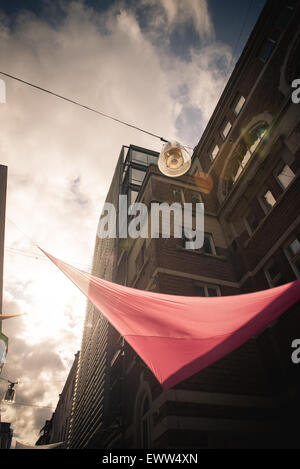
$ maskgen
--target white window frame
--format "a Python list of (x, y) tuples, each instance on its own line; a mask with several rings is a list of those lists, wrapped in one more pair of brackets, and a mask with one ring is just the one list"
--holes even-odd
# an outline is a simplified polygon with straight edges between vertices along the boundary
[[(235, 98), (233, 102), (231, 107), (236, 117), (241, 113), (242, 109), (243, 109), (246, 102), (246, 98), (242, 95), (239, 93), (238, 93)], [(236, 108), (239, 103), (241, 99), (244, 99), (244, 101), (239, 111), (237, 113)]]
[[(283, 191), (287, 191), (290, 186), (295, 179), (296, 177), (296, 175), (289, 165), (283, 161), (277, 167), (276, 169), (275, 176), (276, 179)], [(291, 170), (294, 175), (293, 179), (291, 180), (289, 184), (285, 187), (279, 178), (279, 174), (282, 172), (285, 167), (287, 167)]]
[[(273, 210), (273, 208), (276, 206), (278, 198), (276, 199), (272, 190), (271, 188), (265, 187), (258, 198), (260, 204), (266, 216), (267, 215)], [(268, 210), (265, 204), (264, 199), (264, 195), (268, 192), (270, 192), (272, 195), (275, 201), (275, 204)]]
[(195, 286), (204, 288), (205, 293), (205, 297), (211, 297), (208, 294), (208, 289), (211, 288), (216, 290), (217, 294), (216, 296), (221, 296), (221, 291), (219, 285), (211, 284), (207, 284), (200, 282), (195, 282)]
[[(209, 151), (210, 160), (213, 161), (215, 160), (218, 155), (220, 151), (220, 148), (218, 144), (216, 143), (214, 143), (211, 148), (210, 153)], [(218, 150), (215, 155), (214, 157), (213, 154), (216, 148), (218, 148)]]
[[(225, 141), (230, 133), (232, 128), (232, 124), (229, 119), (226, 118), (223, 122), (220, 128), (220, 133), (223, 140)], [(230, 125), (230, 129), (228, 131), (226, 135), (225, 136), (224, 131), (228, 124)]]

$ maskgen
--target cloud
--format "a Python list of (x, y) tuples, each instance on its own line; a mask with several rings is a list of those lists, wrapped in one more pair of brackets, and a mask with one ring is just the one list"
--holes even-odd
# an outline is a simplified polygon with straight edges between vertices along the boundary
[(176, 28), (178, 33), (182, 32), (181, 30), (192, 25), (202, 41), (207, 42), (215, 38), (214, 27), (209, 13), (208, 2), (205, 0), (142, 0), (140, 6), (148, 9), (147, 13), (150, 14), (150, 20), (149, 24), (156, 33), (171, 34)]
[[(4, 312), (28, 313), (24, 317), (4, 322), (4, 331), (9, 337), (9, 352), (3, 375), (25, 382), (18, 387), (17, 401), (23, 403), (55, 406), (75, 353), (79, 349), (85, 309), (85, 298), (43, 255), (24, 233), (46, 250), (85, 270), (90, 267), (98, 220), (122, 145), (133, 144), (159, 151), (162, 143), (151, 137), (16, 82), (7, 79), (7, 103), (0, 108), (0, 147), (1, 163), (9, 166), (7, 214), (23, 231), (7, 221), (4, 290)], [(58, 20), (49, 22), (25, 11), (17, 15), (13, 28), (2, 12), (0, 27), (0, 50), (2, 69), (32, 82), (170, 139), (174, 138), (191, 145), (196, 144), (228, 77), (231, 51), (225, 44), (215, 44), (213, 27), (206, 1), (145, 1), (126, 8), (121, 1), (104, 12), (98, 12), (79, 1), (60, 3), (64, 15)], [(34, 443), (45, 418), (51, 416), (51, 410), (29, 407), (6, 406), (4, 420), (12, 422), (19, 439)], [(174, 56), (171, 37), (192, 23), (203, 44), (199, 50), (189, 45), (187, 57)], [(141, 15), (141, 10), (151, 12), (149, 17)]]

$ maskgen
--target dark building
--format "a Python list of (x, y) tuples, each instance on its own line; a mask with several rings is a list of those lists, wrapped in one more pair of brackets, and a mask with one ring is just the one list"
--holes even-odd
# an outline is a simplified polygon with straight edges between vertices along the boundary
[(51, 433), (50, 444), (60, 442), (65, 442), (60, 448), (64, 448), (66, 445), (68, 435), (72, 406), (74, 391), (75, 384), (75, 380), (79, 357), (79, 352), (77, 352), (66, 382), (63, 389), (61, 394), (60, 394), (58, 403), (54, 413), (52, 417), (52, 424)]
[(9, 423), (0, 422), (0, 449), (10, 449), (11, 445), (12, 438), (13, 434), (13, 430), (10, 427), (11, 424)]
[[(3, 277), (4, 255), (4, 247), (5, 225), (6, 199), (7, 185), (7, 167), (0, 164), (0, 314), (2, 314), (3, 294)], [(2, 322), (0, 319), (0, 375), (4, 364), (5, 357), (7, 350), (8, 339), (2, 332)], [(0, 423), (1, 421), (1, 408), (0, 410)]]
[(40, 431), (40, 436), (36, 443), (36, 446), (47, 445), (50, 443), (51, 434), (52, 424), (52, 416), (50, 420), (46, 420), (45, 423), (45, 424)]
[(69, 430), (71, 413), (73, 400), (76, 373), (78, 365), (79, 356), (80, 352), (77, 352), (62, 392), (59, 396), (59, 400), (55, 410), (50, 420), (46, 420), (44, 427), (41, 430), (41, 435), (35, 445), (41, 445), (57, 443), (64, 443), (59, 447), (63, 450), (66, 446), (66, 444)]
[[(7, 167), (0, 164), (0, 314), (2, 313), (3, 291), (3, 276), (4, 254), (4, 247), (5, 225), (6, 201), (7, 183)], [(0, 319), (0, 333), (2, 330), (2, 322)]]
[[(7, 167), (0, 164), (0, 314), (2, 314), (3, 294), (3, 277), (4, 255), (4, 247), (5, 225), (6, 202), (7, 182)], [(1, 407), (0, 410), (0, 449), (10, 449), (13, 431), (10, 427), (11, 423), (1, 422)], [(1, 358), (0, 363), (0, 374), (1, 374), (8, 346), (8, 339), (2, 332), (2, 322), (0, 319), (0, 354)]]
[[(144, 202), (150, 207), (151, 202), (203, 202), (205, 206), (205, 242), (200, 250), (186, 250), (181, 239), (96, 239), (93, 273), (108, 280), (143, 290), (190, 296), (227, 296), (263, 290), (300, 278), (300, 118), (299, 105), (292, 103), (292, 81), (300, 76), (300, 1), (268, 1), (252, 33), (212, 116), (194, 152), (192, 165), (188, 174), (173, 180), (162, 175), (155, 164), (157, 154), (135, 146), (123, 147), (107, 198), (118, 207), (118, 194), (129, 194), (129, 203), (134, 200)], [(299, 447), (296, 429), (300, 416), (299, 394), (300, 388), (300, 368), (291, 361), (293, 340), (300, 337), (299, 303), (263, 332), (226, 357), (165, 392), (144, 363), (97, 310), (89, 303), (87, 309), (80, 360), (77, 372), (72, 419), (68, 442), (69, 448), (188, 448)]]

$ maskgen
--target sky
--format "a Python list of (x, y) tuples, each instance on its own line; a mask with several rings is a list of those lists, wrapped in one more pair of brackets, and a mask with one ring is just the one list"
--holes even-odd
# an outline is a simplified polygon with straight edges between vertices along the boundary
[[(46, 418), (51, 417), (52, 410), (45, 407), (55, 407), (75, 354), (80, 348), (86, 301), (82, 294), (43, 255), (35, 245), (84, 270), (90, 269), (98, 220), (122, 145), (132, 144), (158, 151), (162, 148), (159, 140), (6, 78), (6, 104), (0, 104), (0, 163), (8, 166), (8, 179), (3, 313), (26, 313), (21, 318), (8, 320), (3, 324), (3, 331), (9, 338), (9, 351), (2, 375), (11, 380), (18, 380), (16, 404), (1, 404), (2, 421), (12, 422), (14, 438), (25, 443), (34, 444)], [(32, 1), (2, 0), (0, 4), (0, 70), (17, 76), (169, 139), (175, 139), (192, 147), (197, 144), (250, 33), (265, 3), (261, 0), (142, 0)], [(0, 383), (0, 392), (5, 391), (5, 384)]]

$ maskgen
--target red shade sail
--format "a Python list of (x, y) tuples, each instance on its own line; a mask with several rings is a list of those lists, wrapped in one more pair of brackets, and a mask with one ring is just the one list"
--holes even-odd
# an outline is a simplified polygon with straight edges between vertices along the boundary
[(102, 313), (134, 349), (155, 375), (165, 390), (205, 368), (234, 350), (261, 331), (300, 299), (300, 280), (269, 290), (241, 295), (209, 298), (176, 296), (143, 291), (123, 286), (103, 280), (69, 265), (59, 260), (43, 251), (48, 257), (87, 297)]

